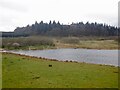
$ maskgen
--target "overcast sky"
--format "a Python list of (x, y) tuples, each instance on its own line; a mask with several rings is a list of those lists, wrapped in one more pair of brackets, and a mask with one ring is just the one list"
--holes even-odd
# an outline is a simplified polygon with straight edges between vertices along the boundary
[(33, 24), (35, 21), (39, 22), (42, 20), (45, 22), (49, 22), (50, 20), (60, 21), (60, 23), (66, 24), (70, 24), (73, 22), (78, 22), (83, 21), (85, 24), (87, 21), (92, 22), (105, 23), (109, 25), (116, 26), (117, 26), (118, 22), (118, 1), (120, 0), (0, 0), (0, 31), (13, 31), (16, 27), (20, 27)]

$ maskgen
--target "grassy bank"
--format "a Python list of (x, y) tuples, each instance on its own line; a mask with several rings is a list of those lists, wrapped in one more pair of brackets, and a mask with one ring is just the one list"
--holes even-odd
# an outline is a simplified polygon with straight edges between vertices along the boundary
[[(2, 64), (3, 70), (2, 72), (3, 76), (3, 84), (2, 82), (3, 88), (117, 88), (118, 86), (118, 69), (117, 67), (101, 65), (89, 64), (84, 63), (66, 62), (52, 61), (35, 58), (24, 56), (23, 56), (12, 54), (3, 53), (3, 66)], [(49, 65), (52, 65), (52, 67), (49, 67)]]
[(80, 48), (95, 49), (118, 49), (118, 41), (117, 37), (50, 37), (36, 36), (33, 36), (29, 37), (23, 37), (9, 38), (5, 38), (1, 39), (3, 40), (2, 44), (4, 45), (0, 46), (4, 49), (30, 49), (34, 50), (39, 49), (46, 49), (61, 48)]

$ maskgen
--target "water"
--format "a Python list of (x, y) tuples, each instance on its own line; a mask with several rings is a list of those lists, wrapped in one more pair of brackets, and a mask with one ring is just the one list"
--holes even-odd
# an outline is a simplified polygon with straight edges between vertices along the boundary
[(11, 52), (15, 53), (22, 54), (31, 56), (42, 57), (50, 59), (55, 59), (64, 61), (68, 60), (68, 61), (72, 60), (73, 61), (84, 62), (89, 63), (100, 64), (111, 65), (118, 66), (118, 50), (104, 50), (88, 49), (54, 49), (52, 50), (26, 50), (14, 51)]

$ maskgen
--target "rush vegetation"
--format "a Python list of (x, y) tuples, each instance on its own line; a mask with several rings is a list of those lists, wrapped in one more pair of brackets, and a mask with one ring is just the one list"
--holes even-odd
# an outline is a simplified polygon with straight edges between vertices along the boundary
[(37, 36), (31, 36), (27, 37), (8, 37), (10, 38), (4, 37), (2, 39), (2, 44), (1, 48), (9, 50), (14, 49), (21, 49), (25, 50), (24, 49), (28, 50), (29, 49), (33, 50), (44, 49), (49, 49), (64, 48), (80, 48), (95, 49), (118, 49), (118, 39), (117, 35), (116, 37), (111, 36), (113, 37), (53, 37)]

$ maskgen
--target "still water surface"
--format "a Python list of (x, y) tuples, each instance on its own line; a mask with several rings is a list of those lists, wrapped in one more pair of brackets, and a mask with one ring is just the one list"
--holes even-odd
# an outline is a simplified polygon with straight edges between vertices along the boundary
[(88, 63), (101, 64), (111, 65), (118, 66), (118, 50), (104, 50), (88, 49), (54, 49), (50, 50), (24, 50), (16, 51), (12, 51), (10, 52), (21, 54), (27, 55), (31, 56), (42, 57), (50, 59), (55, 59), (64, 61), (66, 60), (70, 61), (71, 60), (73, 61), (84, 62)]

